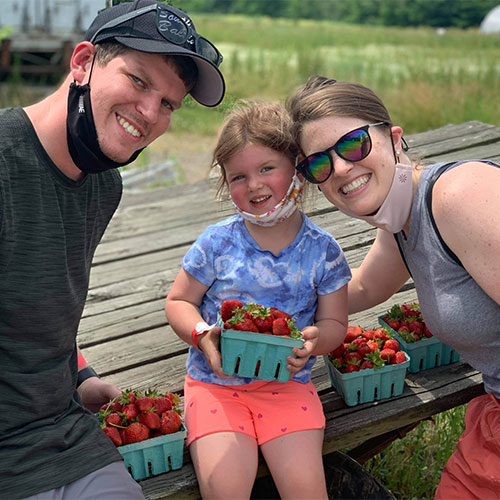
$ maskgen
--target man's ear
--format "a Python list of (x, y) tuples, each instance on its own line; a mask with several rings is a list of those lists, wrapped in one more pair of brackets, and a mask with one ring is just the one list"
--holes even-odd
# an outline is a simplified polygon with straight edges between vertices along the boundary
[(95, 52), (95, 46), (89, 42), (85, 41), (78, 44), (75, 48), (72, 55), (70, 63), (71, 74), (72, 74), (74, 80), (79, 84), (87, 83), (88, 77), (92, 64), (93, 59)]

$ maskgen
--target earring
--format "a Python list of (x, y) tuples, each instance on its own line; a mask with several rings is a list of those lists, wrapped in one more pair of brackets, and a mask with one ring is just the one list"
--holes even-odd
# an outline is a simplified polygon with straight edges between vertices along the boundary
[(396, 155), (400, 155), (401, 154), (401, 150), (397, 149), (396, 150)]

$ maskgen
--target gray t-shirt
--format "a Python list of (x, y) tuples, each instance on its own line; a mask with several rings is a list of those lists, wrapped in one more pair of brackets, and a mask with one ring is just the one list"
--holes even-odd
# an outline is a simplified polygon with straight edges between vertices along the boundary
[[(410, 220), (410, 233), (407, 241), (400, 232), (397, 237), (414, 280), (417, 293), (424, 319), (432, 333), (440, 340), (455, 349), (465, 361), (482, 373), (486, 391), (500, 399), (500, 306), (487, 295), (460, 264), (456, 262), (444, 248), (434, 227), (426, 202), (426, 196), (429, 189), (429, 182), (433, 175), (444, 163), (426, 166), (423, 170), (418, 184)], [(448, 169), (454, 168), (463, 162), (449, 164)], [(495, 168), (499, 166), (491, 162), (486, 162)]]
[(87, 176), (79, 182), (65, 177), (50, 159), (38, 139), (29, 119), (21, 108), (8, 108), (0, 112), (0, 499), (21, 498), (61, 486), (120, 459), (116, 448), (100, 429), (94, 416), (82, 407), (75, 389), (77, 372), (76, 336), (87, 293), (91, 263), (97, 245), (120, 200), (122, 190), (121, 177), (117, 170)]

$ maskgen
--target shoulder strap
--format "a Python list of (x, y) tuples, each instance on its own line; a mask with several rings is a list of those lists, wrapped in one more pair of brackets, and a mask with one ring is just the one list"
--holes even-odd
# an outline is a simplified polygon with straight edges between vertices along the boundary
[(439, 240), (443, 248), (450, 258), (456, 262), (459, 266), (463, 267), (463, 265), (459, 259), (452, 251), (447, 245), (442, 238), (440, 234), (434, 219), (432, 211), (432, 191), (435, 183), (441, 175), (443, 173), (447, 170), (449, 166), (456, 162), (450, 162), (441, 166), (433, 175), (429, 181), (429, 185), (425, 197), (425, 199), (429, 214), (432, 225)]
[(412, 276), (412, 274), (410, 269), (408, 265), (403, 251), (399, 240), (397, 236), (399, 235), (397, 234), (403, 234), (403, 231), (399, 232), (401, 233), (394, 233), (393, 235), (397, 244), (399, 251), (400, 254), (407, 270), (410, 276), (411, 278)]

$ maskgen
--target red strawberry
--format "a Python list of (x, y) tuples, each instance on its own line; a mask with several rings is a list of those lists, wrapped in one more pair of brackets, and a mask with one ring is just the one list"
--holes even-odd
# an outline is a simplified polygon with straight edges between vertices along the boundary
[(262, 306), (257, 306), (251, 309), (250, 315), (251, 315), (253, 321), (261, 333), (269, 331), (272, 329), (273, 320), (274, 318), (270, 311), (270, 308), (266, 308)]
[(380, 347), (378, 342), (374, 340), (369, 340), (368, 342), (367, 340), (367, 345), (370, 349), (372, 352), (379, 348)]
[(366, 339), (362, 337), (359, 337), (350, 342), (350, 347), (347, 349), (352, 350), (357, 350), (357, 347), (362, 344), (365, 343), (366, 343)]
[(344, 342), (349, 343), (351, 342), (358, 337), (362, 335), (362, 328), (359, 326), (348, 326), (346, 335), (344, 341)]
[(139, 414), (139, 421), (145, 425), (150, 429), (159, 429), (160, 427), (160, 417), (157, 413), (151, 412), (146, 412), (148, 413), (143, 413)]
[(408, 329), (417, 335), (421, 336), (422, 335), (424, 330), (424, 326), (423, 323), (415, 319), (412, 319), (412, 320), (408, 322)]
[(241, 301), (237, 300), (226, 300), (222, 302), (220, 312), (222, 320), (225, 321), (229, 320), (233, 315), (234, 310), (243, 307), (243, 303)]
[(430, 331), (426, 325), (424, 325), (424, 333), (425, 337), (429, 338), (432, 337), (433, 337), (433, 335)]
[(289, 336), (290, 334), (290, 327), (286, 319), (284, 318), (278, 318), (273, 321), (272, 329), (273, 335), (285, 336)]
[(129, 403), (124, 406), (122, 412), (126, 419), (128, 420), (132, 420), (136, 418), (138, 414), (138, 412), (137, 408), (134, 403)]
[(375, 331), (372, 329), (368, 329), (363, 332), (363, 338), (367, 340), (372, 340), (374, 339), (374, 335)]
[(337, 357), (333, 359), (332, 362), (335, 368), (339, 369), (339, 370), (345, 365), (344, 360), (342, 357)]
[(406, 357), (404, 351), (399, 351), (395, 353), (395, 356), (393, 362), (395, 364), (400, 364), (406, 361)]
[(353, 361), (361, 362), (363, 360), (362, 359), (359, 353), (355, 351), (353, 352), (349, 352), (344, 355), (344, 359), (346, 363)]
[(160, 428), (160, 432), (163, 434), (169, 434), (174, 433), (178, 431), (182, 423), (181, 418), (179, 414), (173, 410), (169, 410), (162, 415), (161, 419)]
[(360, 370), (360, 368), (359, 363), (349, 362), (346, 367), (346, 373), (350, 373), (355, 372)]
[(119, 430), (115, 427), (107, 426), (103, 428), (104, 433), (108, 436), (115, 445), (116, 446), (121, 446), (123, 443)]
[(381, 328), (377, 328), (374, 333), (374, 340), (378, 340), (385, 341), (389, 339), (388, 332), (386, 329)]
[(346, 349), (344, 343), (342, 343), (336, 348), (332, 351), (331, 350), (330, 355), (332, 358), (336, 358), (342, 356), (345, 352)]
[(373, 351), (372, 350), (371, 347), (366, 343), (368, 342), (363, 342), (363, 343), (359, 345), (357, 351), (360, 355), (362, 359), (364, 359), (366, 355)]
[(284, 312), (279, 309), (271, 307), (270, 310), (271, 313), (274, 319), (281, 318), (287, 319), (291, 319), (291, 317), (288, 313)]
[(152, 397), (143, 396), (136, 399), (135, 404), (138, 410), (144, 412), (149, 411), (153, 407), (154, 401)]
[(383, 348), (386, 349), (391, 349), (395, 351), (395, 352), (399, 351), (400, 347), (399, 342), (395, 339), (389, 339), (383, 344)]
[(117, 413), (111, 413), (104, 418), (104, 421), (109, 425), (116, 425), (121, 426), (122, 424), (122, 420), (121, 416)]
[(249, 317), (242, 313), (239, 312), (234, 314), (232, 318), (228, 322), (229, 326), (230, 324), (230, 329), (242, 331), (258, 332), (258, 328)]
[(389, 365), (391, 363), (393, 358), (396, 353), (393, 349), (383, 349), (380, 351), (380, 355), (384, 361), (385, 360)]
[(363, 361), (360, 367), (360, 370), (366, 369), (370, 369), (374, 367), (374, 364), (370, 361), (366, 360), (364, 361)]
[(129, 444), (146, 440), (150, 437), (150, 431), (147, 426), (140, 422), (133, 422), (125, 429), (126, 443)]
[(160, 415), (166, 411), (172, 409), (172, 402), (170, 398), (166, 396), (161, 396), (154, 399), (154, 406), (155, 412), (159, 414)]

